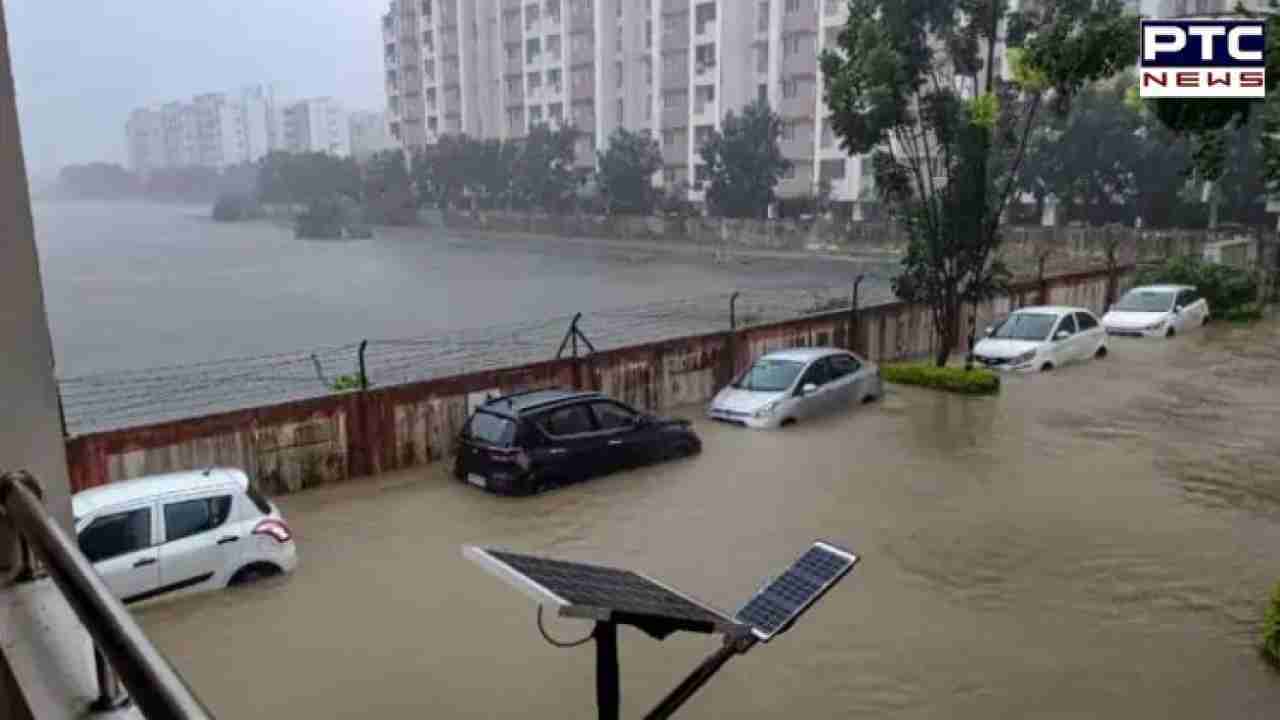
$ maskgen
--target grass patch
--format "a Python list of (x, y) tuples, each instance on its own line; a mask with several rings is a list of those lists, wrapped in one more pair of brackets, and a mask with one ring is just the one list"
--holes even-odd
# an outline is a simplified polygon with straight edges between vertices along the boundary
[(1256, 304), (1251, 303), (1239, 307), (1233, 308), (1224, 313), (1224, 318), (1227, 322), (1236, 323), (1247, 323), (1262, 320), (1263, 314), (1261, 307)]
[(1278, 667), (1280, 667), (1280, 583), (1278, 583), (1273, 590), (1269, 605), (1266, 611), (1264, 621), (1262, 651), (1265, 657)]
[(883, 379), (891, 383), (922, 386), (966, 395), (993, 395), (999, 391), (1000, 379), (998, 375), (990, 370), (982, 369), (965, 370), (957, 367), (936, 367), (932, 365), (916, 363), (901, 363), (882, 366), (881, 371)]

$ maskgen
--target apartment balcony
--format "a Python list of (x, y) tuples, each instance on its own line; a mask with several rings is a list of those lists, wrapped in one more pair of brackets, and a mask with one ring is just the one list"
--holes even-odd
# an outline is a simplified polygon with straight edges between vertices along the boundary
[(713, 83), (718, 79), (716, 62), (714, 60), (708, 63), (696, 62), (694, 68), (694, 81), (700, 83)]
[(785, 118), (812, 118), (816, 111), (817, 97), (812, 93), (802, 92), (792, 97), (784, 97), (779, 104), (778, 113)]
[(686, 102), (673, 107), (663, 107), (661, 113), (660, 119), (662, 127), (677, 127), (689, 125), (690, 116), (689, 106)]
[(796, 76), (815, 77), (818, 71), (816, 35), (805, 36), (813, 40), (802, 43), (799, 51), (784, 56), (782, 61), (781, 72), (783, 76)]
[(594, 61), (594, 49), (590, 43), (582, 44), (575, 42), (571, 42), (569, 56), (571, 65), (576, 65), (586, 63), (590, 63)]
[(795, 31), (813, 31), (819, 27), (819, 11), (818, 4), (820, 0), (799, 0), (800, 10), (793, 12), (783, 12), (782, 17), (782, 29), (783, 33)]
[(569, 28), (571, 32), (576, 31), (592, 31), (594, 28), (594, 17), (592, 12), (570, 12), (569, 19)]
[(674, 63), (669, 68), (668, 63), (663, 63), (661, 76), (662, 90), (672, 90), (680, 88), (687, 88), (689, 67), (687, 59), (683, 62), (678, 62)]

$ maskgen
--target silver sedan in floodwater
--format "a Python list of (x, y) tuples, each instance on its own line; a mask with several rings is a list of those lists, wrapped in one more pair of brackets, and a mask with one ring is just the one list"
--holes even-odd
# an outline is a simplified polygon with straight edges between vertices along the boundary
[(713, 398), (708, 407), (708, 418), (755, 428), (774, 428), (883, 397), (883, 386), (878, 366), (852, 353), (838, 348), (798, 348), (769, 353), (760, 358)]

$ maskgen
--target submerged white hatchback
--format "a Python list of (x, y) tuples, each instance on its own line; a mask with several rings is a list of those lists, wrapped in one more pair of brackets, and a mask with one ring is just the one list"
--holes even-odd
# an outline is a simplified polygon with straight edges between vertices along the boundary
[(77, 493), (71, 498), (78, 545), (111, 591), (126, 604), (158, 597), (218, 588), (260, 576), (294, 571), (298, 560), (293, 534), (275, 505), (252, 488), (244, 472), (234, 469), (212, 468), (201, 471), (179, 472), (108, 484)]
[(988, 329), (986, 337), (977, 343), (974, 349), (975, 360), (988, 368), (1000, 370), (1031, 371), (1049, 370), (1071, 363), (1105, 356), (1107, 352), (1107, 338), (1096, 316), (1084, 308), (1056, 306), (1039, 306), (1019, 309), (1000, 322)]
[(837, 348), (798, 348), (768, 353), (760, 358), (713, 398), (707, 409), (708, 418), (755, 428), (774, 428), (842, 409), (856, 403), (877, 399), (884, 394), (878, 367), (853, 353)]
[(1207, 302), (1194, 286), (1178, 285), (1154, 285), (1133, 288), (1109, 309), (1101, 320), (1108, 335), (1135, 337), (1172, 337), (1181, 332), (1204, 325), (1210, 316)]

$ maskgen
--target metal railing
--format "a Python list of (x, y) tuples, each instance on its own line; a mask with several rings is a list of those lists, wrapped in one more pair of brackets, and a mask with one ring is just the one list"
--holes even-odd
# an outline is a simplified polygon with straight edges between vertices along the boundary
[[(99, 695), (93, 706), (94, 710), (112, 710), (134, 702), (145, 717), (151, 720), (165, 719), (198, 720), (213, 717), (169, 662), (151, 643), (119, 600), (114, 597), (75, 543), (45, 509), (39, 484), (26, 472), (0, 474), (0, 509), (6, 522), (18, 538), (21, 549), (17, 580), (28, 582), (47, 574), (65, 598), (93, 640)], [(126, 696), (120, 689), (121, 684), (129, 692)]]

